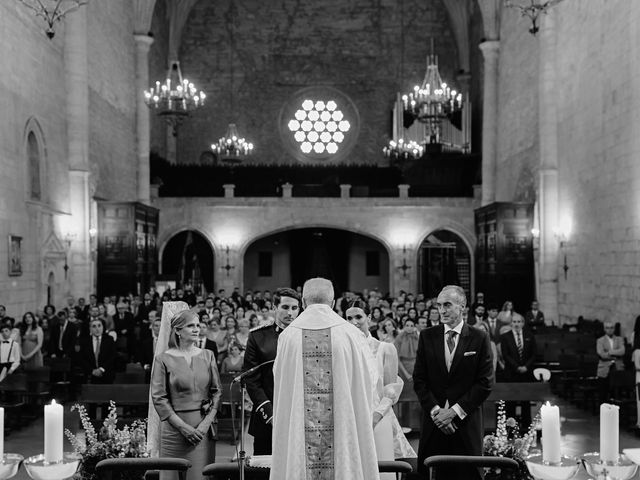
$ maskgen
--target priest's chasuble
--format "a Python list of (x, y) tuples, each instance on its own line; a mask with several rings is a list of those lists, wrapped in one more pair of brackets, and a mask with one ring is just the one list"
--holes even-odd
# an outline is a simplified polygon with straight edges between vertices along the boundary
[(378, 480), (379, 476), (372, 423), (373, 392), (379, 376), (377, 366), (362, 332), (335, 313), (328, 305), (311, 304), (280, 334), (274, 368), (274, 420), (271, 480)]

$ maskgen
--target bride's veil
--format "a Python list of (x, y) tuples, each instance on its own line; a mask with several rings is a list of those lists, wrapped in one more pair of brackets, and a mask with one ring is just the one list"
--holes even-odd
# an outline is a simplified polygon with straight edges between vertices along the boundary
[[(176, 314), (189, 308), (187, 303), (180, 301), (164, 302), (162, 308), (161, 324), (154, 354), (154, 360), (151, 372), (151, 378), (153, 378), (153, 373), (156, 367), (156, 357), (168, 349), (169, 339), (171, 332), (171, 320)], [(149, 402), (147, 432), (147, 449), (151, 457), (158, 457), (160, 452), (160, 420), (152, 401), (150, 388), (149, 397)]]

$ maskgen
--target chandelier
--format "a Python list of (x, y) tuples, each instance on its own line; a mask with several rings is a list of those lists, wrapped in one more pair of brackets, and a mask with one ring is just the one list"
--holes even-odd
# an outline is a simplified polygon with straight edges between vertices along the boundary
[(164, 84), (156, 80), (156, 86), (144, 91), (144, 99), (147, 106), (156, 110), (158, 115), (164, 118), (168, 124), (172, 127), (174, 136), (176, 136), (178, 127), (190, 113), (203, 105), (206, 97), (203, 91), (198, 92), (193, 83), (190, 83), (188, 79), (183, 79), (178, 61), (172, 61)]
[(430, 143), (439, 143), (441, 124), (443, 119), (461, 111), (462, 107), (462, 94), (453, 89), (446, 83), (442, 81), (438, 68), (437, 56), (432, 53), (427, 56), (427, 67), (424, 79), (420, 86), (416, 85), (411, 93), (402, 96), (404, 112), (427, 126), (427, 133), (430, 138)]
[(248, 142), (239, 136), (236, 125), (233, 123), (229, 123), (225, 136), (221, 137), (218, 142), (211, 145), (211, 149), (222, 159), (237, 159), (251, 154), (254, 147), (252, 143)]
[(391, 140), (387, 146), (383, 148), (384, 156), (393, 160), (401, 160), (416, 159), (422, 157), (425, 148), (414, 141), (405, 142), (401, 137), (398, 141)]
[(88, 0), (18, 0), (27, 7), (34, 11), (36, 16), (42, 17), (47, 24), (47, 28), (45, 32), (48, 38), (52, 40), (55, 35), (54, 26), (56, 22), (61, 21), (66, 14), (86, 4)]
[(546, 0), (542, 1), (538, 0), (504, 0), (506, 7), (518, 9), (520, 12), (522, 17), (528, 17), (532, 23), (532, 27), (528, 30), (534, 37), (539, 30), (538, 21), (540, 14), (546, 14), (549, 8), (561, 2), (563, 0)]

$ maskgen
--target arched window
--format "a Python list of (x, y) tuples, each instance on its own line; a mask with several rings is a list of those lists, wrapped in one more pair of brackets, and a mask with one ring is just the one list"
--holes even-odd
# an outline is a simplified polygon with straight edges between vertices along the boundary
[(41, 152), (37, 137), (33, 131), (29, 131), (27, 139), (28, 174), (28, 181), (29, 197), (31, 200), (42, 201), (41, 175)]

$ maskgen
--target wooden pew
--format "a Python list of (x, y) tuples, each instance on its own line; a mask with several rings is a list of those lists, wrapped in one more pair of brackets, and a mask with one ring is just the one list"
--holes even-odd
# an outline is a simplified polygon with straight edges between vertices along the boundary
[[(149, 384), (83, 384), (78, 399), (78, 403), (83, 404), (89, 407), (103, 406), (108, 405), (112, 399), (118, 407), (123, 407), (125, 411), (134, 409), (140, 411), (140, 415), (131, 417), (132, 418), (146, 418), (147, 414), (142, 412), (143, 406), (147, 406), (149, 401)], [(123, 417), (128, 418), (127, 413)], [(100, 413), (103, 415), (104, 411)]]
[[(498, 400), (510, 401), (521, 401), (542, 402), (551, 401), (554, 397), (551, 391), (549, 383), (536, 382), (524, 383), (515, 383), (501, 382), (493, 385), (492, 391), (489, 397), (485, 402), (483, 408), (484, 430), (494, 432), (496, 425), (496, 410), (495, 405)], [(523, 427), (528, 429), (528, 425)]]

